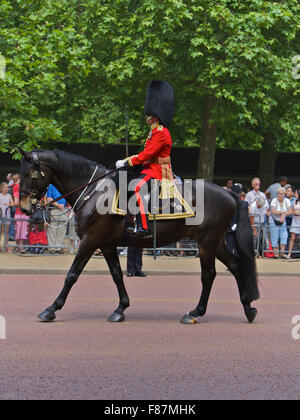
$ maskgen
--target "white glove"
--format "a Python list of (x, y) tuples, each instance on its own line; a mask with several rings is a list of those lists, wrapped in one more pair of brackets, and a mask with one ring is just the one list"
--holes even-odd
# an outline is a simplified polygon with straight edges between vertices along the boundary
[(118, 160), (116, 163), (116, 168), (119, 169), (123, 167), (124, 167), (125, 163), (124, 160)]
[(231, 228), (232, 231), (235, 231), (237, 227), (237, 224), (234, 224)]

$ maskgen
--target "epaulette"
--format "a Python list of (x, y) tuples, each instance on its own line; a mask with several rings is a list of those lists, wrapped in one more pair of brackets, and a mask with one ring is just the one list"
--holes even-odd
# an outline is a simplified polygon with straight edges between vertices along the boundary
[(158, 131), (162, 131), (163, 129), (163, 125), (159, 125), (157, 128)]

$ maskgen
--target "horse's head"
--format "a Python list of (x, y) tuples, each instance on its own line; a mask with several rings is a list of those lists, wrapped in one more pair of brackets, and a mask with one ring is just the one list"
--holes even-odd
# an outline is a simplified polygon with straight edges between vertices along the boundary
[(20, 203), (19, 203), (21, 211), (28, 215), (32, 215), (36, 206), (45, 194), (50, 183), (51, 183), (52, 175), (51, 171), (41, 160), (38, 151), (28, 152), (20, 151), (23, 157), (21, 162), (20, 179)]

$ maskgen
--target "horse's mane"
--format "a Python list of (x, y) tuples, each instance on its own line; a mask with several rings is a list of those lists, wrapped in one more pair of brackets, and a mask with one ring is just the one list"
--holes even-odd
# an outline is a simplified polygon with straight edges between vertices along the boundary
[[(58, 160), (58, 164), (56, 169), (62, 172), (67, 175), (72, 176), (78, 175), (83, 176), (87, 176), (91, 175), (91, 169), (97, 167), (105, 173), (106, 167), (94, 161), (85, 158), (81, 156), (70, 153), (66, 151), (56, 149), (52, 151), (48, 150), (38, 149), (31, 151), (44, 154), (51, 152), (55, 154)], [(30, 171), (30, 166), (24, 157), (23, 157), (21, 161), (21, 166), (20, 170), (22, 175), (28, 175)]]
[(98, 163), (94, 161), (89, 160), (83, 157), (61, 150), (56, 149), (52, 151), (56, 154), (59, 162), (59, 170), (63, 171), (66, 175), (70, 175), (79, 174), (82, 176), (89, 175), (91, 174), (91, 166), (94, 167), (98, 166), (100, 170), (101, 169), (105, 170), (106, 168)]

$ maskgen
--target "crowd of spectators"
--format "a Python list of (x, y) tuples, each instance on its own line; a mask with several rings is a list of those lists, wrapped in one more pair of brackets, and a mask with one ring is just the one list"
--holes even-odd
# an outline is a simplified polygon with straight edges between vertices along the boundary
[[(22, 247), (28, 242), (29, 224), (29, 217), (22, 213), (19, 206), (19, 194), (20, 178), (19, 174), (8, 174), (6, 182), (1, 183), (0, 188), (0, 199), (1, 219), (14, 219), (14, 223), (1, 223), (0, 236), (0, 244), (2, 243), (1, 238), (3, 235), (12, 240), (15, 241), (18, 248), (21, 253), (26, 253), (26, 249)], [(6, 247), (5, 251), (8, 251)]]
[[(34, 221), (28, 216), (21, 212), (19, 204), (19, 196), (20, 178), (19, 174), (8, 174), (6, 182), (0, 183), (0, 252), (4, 251), (9, 253), (8, 243), (14, 243), (13, 252), (24, 254), (29, 253), (40, 254), (46, 251), (50, 254), (64, 254), (67, 225), (68, 225), (70, 240), (70, 248), (75, 247), (75, 231), (74, 220), (68, 224), (69, 216), (70, 215), (69, 208), (65, 200), (60, 200), (50, 207), (50, 212), (52, 219), (51, 223), (47, 223), (46, 220)], [(61, 195), (53, 185), (50, 185), (42, 201), (50, 203)]]
[[(248, 206), (251, 225), (253, 230), (254, 244), (258, 257), (271, 255), (275, 258), (283, 258), (290, 259), (293, 255), (296, 240), (300, 233), (300, 191), (287, 183), (287, 178), (283, 177), (267, 188), (265, 192), (261, 191), (260, 178), (254, 177), (251, 183), (251, 188), (245, 191), (240, 183), (234, 183), (233, 179), (228, 179), (224, 187), (225, 189), (235, 191)], [(28, 216), (21, 212), (19, 205), (19, 195), (20, 179), (19, 174), (8, 174), (6, 181), (0, 184), (0, 251), (8, 252), (8, 242), (15, 242), (13, 252), (24, 253), (41, 253), (46, 251), (50, 254), (64, 254), (65, 243), (67, 228), (70, 240), (69, 248), (74, 249), (76, 240), (74, 216), (70, 224), (70, 208), (64, 199), (54, 203), (50, 211), (52, 219), (51, 223), (33, 223)], [(174, 245), (174, 249), (161, 249), (157, 251), (159, 255), (187, 256), (198, 255), (193, 246), (189, 241), (183, 240)], [(51, 184), (43, 201), (50, 203), (60, 196), (60, 192)], [(227, 232), (228, 247), (235, 233), (231, 226)], [(121, 255), (126, 254), (125, 249), (120, 251)]]
[(279, 178), (277, 182), (269, 186), (265, 192), (261, 191), (261, 185), (259, 177), (254, 177), (251, 183), (252, 188), (246, 193), (242, 191), (242, 185), (238, 183), (234, 184), (232, 180), (227, 180), (224, 188), (228, 190), (233, 190), (237, 185), (241, 190), (239, 197), (246, 202), (248, 206), (250, 219), (253, 231), (255, 248), (259, 259), (264, 255), (271, 254), (273, 258), (281, 258), (290, 259), (292, 256), (297, 236), (300, 235), (300, 191), (289, 184), (286, 177)]

